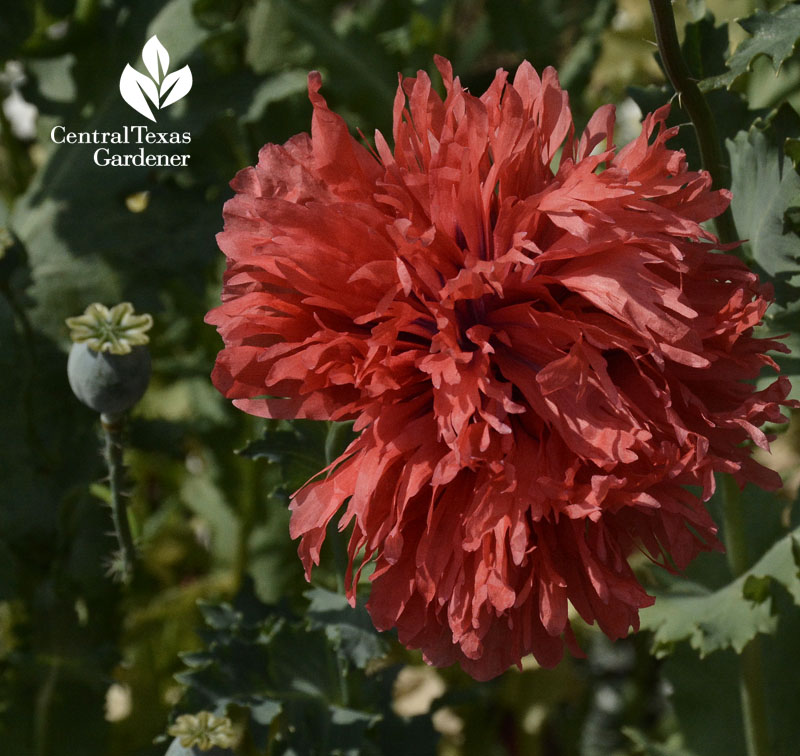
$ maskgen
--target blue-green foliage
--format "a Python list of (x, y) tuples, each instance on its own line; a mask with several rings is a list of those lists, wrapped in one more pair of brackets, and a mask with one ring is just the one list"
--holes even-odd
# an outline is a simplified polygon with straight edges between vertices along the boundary
[(408, 754), (435, 754), (437, 737), (428, 716), (400, 717), (392, 710), (392, 689), (400, 664), (387, 658), (388, 644), (376, 634), (363, 607), (352, 609), (342, 595), (316, 587), (306, 595), (311, 600), (304, 613), (260, 603), (247, 589), (238, 596), (236, 604), (204, 604), (201, 608), (206, 626), (201, 632), (205, 649), (182, 656), (189, 670), (177, 676), (188, 687), (182, 706), (189, 711), (208, 710), (233, 713), (245, 723), (247, 733), (258, 752), (273, 754)]

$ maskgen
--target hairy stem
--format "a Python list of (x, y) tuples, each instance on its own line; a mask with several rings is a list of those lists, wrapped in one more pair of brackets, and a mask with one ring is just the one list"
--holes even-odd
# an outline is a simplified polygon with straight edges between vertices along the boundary
[(128, 519), (126, 505), (123, 492), (124, 470), (122, 436), (122, 418), (118, 416), (112, 417), (104, 414), (101, 418), (105, 444), (105, 456), (108, 466), (112, 516), (115, 532), (120, 550), (120, 576), (123, 582), (128, 583), (132, 576), (135, 559), (135, 549)]
[[(768, 756), (771, 752), (769, 738), (767, 710), (765, 695), (765, 682), (760, 640), (757, 636), (748, 643), (740, 654), (740, 696), (742, 705), (748, 756)], [(745, 531), (741, 507), (741, 498), (738, 486), (731, 476), (725, 475), (722, 481), (723, 519), (724, 535), (728, 560), (733, 576), (737, 577), (745, 572), (750, 565), (747, 550)]]
[[(681, 52), (670, 0), (650, 0), (651, 8), (659, 51), (667, 77), (678, 95), (681, 107), (686, 111), (694, 127), (703, 167), (711, 176), (715, 190), (730, 187), (730, 172), (722, 157), (721, 147), (712, 113), (695, 80), (691, 74)], [(715, 221), (718, 235), (723, 243), (737, 242), (738, 236), (731, 211), (728, 207)]]

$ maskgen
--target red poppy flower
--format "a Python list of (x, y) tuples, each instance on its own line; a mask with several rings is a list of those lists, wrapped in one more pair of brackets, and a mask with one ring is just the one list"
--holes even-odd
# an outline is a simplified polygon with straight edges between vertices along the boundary
[(614, 108), (601, 106), (577, 140), (567, 100), (551, 67), (540, 75), (525, 61), (510, 82), (502, 69), (481, 98), (464, 90), (445, 59), (436, 59), (447, 93), (442, 102), (425, 73), (401, 81), (394, 104), (394, 149), (376, 132), (374, 153), (360, 144), (320, 95), (320, 74), (309, 75), (313, 133), (261, 149), (258, 164), (237, 174), (218, 243), (229, 259), (221, 305), (207, 316), (226, 342), (212, 375), (216, 386), (242, 410), (264, 417), (354, 420), (359, 436), (320, 478), (293, 496), (291, 528), (308, 574), (319, 558), (328, 523), (337, 516), (340, 531), (350, 526), (350, 600), (356, 589), (352, 563), (375, 563), (368, 609), (378, 629), (397, 628), (399, 640), (438, 666), (458, 662), (475, 678), (490, 679), (531, 652), (545, 667), (558, 663), (565, 643), (578, 654), (567, 605), (615, 639), (638, 627), (638, 610), (653, 602), (628, 566), (628, 554), (638, 548), (668, 569), (683, 568), (699, 551), (720, 548), (714, 524), (690, 484), (711, 496), (717, 471), (766, 487), (779, 486), (779, 476), (751, 460), (747, 439), (765, 448), (764, 421), (779, 422), (789, 386), (785, 377), (759, 392), (748, 381), (773, 362), (764, 352), (785, 347), (751, 335), (769, 304), (771, 290), (734, 257), (713, 251), (719, 241), (699, 224), (725, 209), (730, 194), (711, 190), (708, 173), (688, 170), (684, 154), (667, 148), (666, 107), (646, 117), (639, 137), (617, 152), (613, 144)]

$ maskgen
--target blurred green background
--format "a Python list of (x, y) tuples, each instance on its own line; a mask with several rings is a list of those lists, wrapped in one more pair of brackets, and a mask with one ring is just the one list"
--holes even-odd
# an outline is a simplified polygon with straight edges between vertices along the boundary
[[(355, 130), (389, 132), (397, 74), (433, 69), (433, 53), (444, 54), (473, 93), (482, 93), (498, 67), (515, 68), (525, 57), (539, 69), (554, 64), (568, 90), (578, 129), (604, 101), (619, 104), (619, 144), (638, 134), (640, 109), (671, 97), (656, 60), (648, 4), (643, 0), (353, 0), (345, 3), (316, 0), (13, 0), (0, 9), (0, 317), (0, 751), (5, 756), (145, 756), (189, 754), (164, 734), (175, 712), (227, 709), (238, 731), (240, 753), (519, 755), (743, 754), (733, 652), (718, 651), (700, 668), (693, 651), (681, 647), (666, 663), (653, 657), (646, 633), (612, 645), (603, 635), (582, 626), (579, 637), (589, 656), (546, 671), (530, 663), (490, 683), (476, 684), (456, 669), (434, 671), (341, 603), (336, 553), (325, 553), (311, 595), (288, 533), (288, 495), (343, 447), (348, 430), (322, 423), (265, 423), (235, 411), (212, 387), (208, 376), (221, 342), (202, 316), (218, 302), (224, 261), (214, 241), (233, 174), (256, 161), (258, 149), (311, 127), (305, 77), (312, 68), (322, 71), (325, 97)], [(66, 382), (67, 318), (96, 301), (109, 306), (125, 300), (156, 318), (151, 337), (154, 373), (150, 389), (129, 420), (126, 451), (132, 521), (142, 556), (133, 585), (123, 588), (106, 575), (112, 539), (96, 415), (75, 401)], [(114, 131), (133, 124), (192, 134), (187, 168), (98, 167), (92, 162), (93, 145), (52, 144), (50, 129)], [(150, 124), (121, 99), (117, 82), (126, 63), (142, 70), (141, 47), (155, 33), (170, 53), (172, 71), (188, 63), (195, 79), (191, 92)], [(800, 66), (790, 60), (779, 77), (761, 63), (725, 104), (737, 116), (722, 127), (730, 136), (759, 109), (796, 101)], [(708, 0), (719, 25), (756, 10), (751, 0)], [(770, 539), (786, 531), (791, 514), (788, 498), (768, 500)], [(675, 2), (680, 29), (704, 17), (702, 2)], [(796, 470), (797, 429), (782, 439), (783, 469)], [(724, 569), (724, 560), (699, 565), (707, 585)], [(796, 684), (775, 693), (800, 700)], [(731, 22), (732, 44), (748, 36)], [(788, 743), (795, 731), (780, 720)], [(693, 156), (690, 132), (681, 142)], [(796, 615), (783, 633), (799, 629)]]

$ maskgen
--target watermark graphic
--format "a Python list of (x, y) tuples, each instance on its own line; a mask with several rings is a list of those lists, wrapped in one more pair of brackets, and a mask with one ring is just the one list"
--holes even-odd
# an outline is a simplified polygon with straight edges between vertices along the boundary
[(189, 65), (169, 74), (169, 53), (154, 34), (147, 42), (142, 51), (142, 58), (149, 75), (143, 74), (127, 64), (120, 78), (120, 93), (127, 104), (152, 121), (156, 121), (151, 105), (157, 110), (163, 109), (184, 97), (191, 89), (193, 81)]

